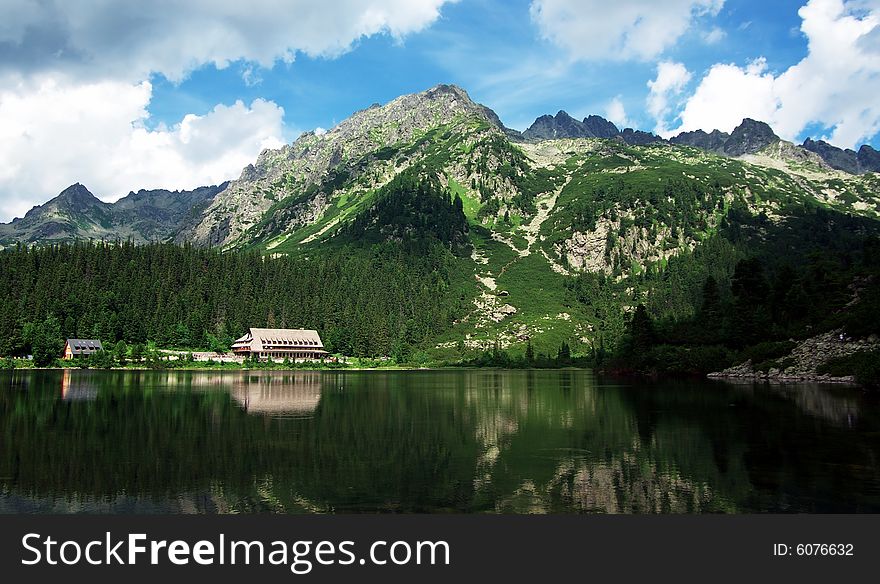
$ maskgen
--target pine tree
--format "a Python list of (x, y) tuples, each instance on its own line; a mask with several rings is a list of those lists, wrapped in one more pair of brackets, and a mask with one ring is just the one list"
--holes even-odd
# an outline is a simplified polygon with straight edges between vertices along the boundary
[(656, 340), (656, 336), (653, 323), (644, 304), (639, 304), (631, 320), (629, 331), (633, 352), (637, 354), (643, 354), (652, 348)]
[(702, 293), (702, 303), (700, 311), (700, 320), (704, 326), (719, 326), (721, 322), (722, 314), (721, 298), (717, 282), (714, 277), (709, 275), (704, 282)]
[(122, 339), (115, 345), (113, 355), (116, 360), (120, 366), (124, 367), (127, 363), (127, 358), (128, 348), (126, 343)]
[(26, 324), (24, 328), (24, 337), (30, 348), (35, 366), (42, 367), (49, 365), (61, 356), (64, 345), (59, 321), (54, 315), (50, 315), (40, 322)]

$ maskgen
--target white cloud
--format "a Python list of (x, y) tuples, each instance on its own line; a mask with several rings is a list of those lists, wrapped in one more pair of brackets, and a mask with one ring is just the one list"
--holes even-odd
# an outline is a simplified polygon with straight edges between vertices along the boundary
[(838, 146), (853, 147), (860, 141), (876, 134), (880, 128), (880, 31), (880, 0), (811, 0), (798, 11), (802, 20), (801, 31), (808, 39), (808, 54), (803, 60), (778, 74), (768, 70), (765, 59), (758, 59), (744, 67), (731, 64), (716, 64), (707, 73), (681, 113), (681, 131), (698, 129), (731, 131), (746, 116), (766, 121), (785, 139), (794, 140), (809, 125), (817, 123), (833, 129), (827, 139)]
[(187, 115), (175, 126), (148, 129), (145, 125), (152, 88), (148, 82), (133, 84), (116, 81), (104, 81), (86, 84), (61, 80), (55, 75), (26, 82), (2, 83), (0, 93), (0, 158), (5, 162), (0, 168), (0, 192), (11, 195), (0, 200), (0, 215), (5, 220), (21, 215), (35, 204), (40, 204), (74, 182), (81, 182), (103, 200), (113, 200), (136, 188), (191, 188), (237, 177), (243, 167), (252, 162), (263, 148), (282, 145), (283, 110), (272, 102), (257, 99), (248, 106), (239, 101), (230, 106), (220, 105), (204, 116)]
[(703, 36), (704, 41), (708, 44), (716, 44), (721, 41), (726, 37), (726, 32), (722, 29), (718, 27), (713, 27), (712, 29), (704, 33)]
[(654, 80), (648, 81), (649, 95), (647, 99), (647, 106), (648, 112), (656, 121), (655, 132), (660, 136), (669, 137), (667, 118), (671, 110), (670, 99), (674, 99), (681, 94), (692, 76), (683, 64), (669, 61), (665, 61), (658, 64), (657, 71), (657, 76)]
[(90, 2), (14, 0), (12, 8), (6, 5), (0, 27), (0, 52), (13, 57), (2, 67), (27, 67), (31, 70), (76, 71), (81, 76), (113, 77), (131, 80), (144, 80), (152, 73), (160, 73), (173, 80), (180, 80), (200, 65), (212, 63), (220, 68), (241, 59), (269, 67), (278, 60), (291, 62), (298, 51), (313, 56), (334, 57), (346, 52), (359, 39), (376, 34), (388, 34), (398, 38), (423, 29), (438, 19), (440, 8), (450, 0), (337, 0), (318, 2), (310, 0), (192, 0), (185, 2), (174, 0), (153, 0), (146, 2)]
[(618, 0), (610, 3), (605, 0), (533, 0), (530, 9), (532, 19), (538, 26), (543, 37), (564, 49), (574, 60), (646, 60), (654, 58), (671, 46), (701, 17), (717, 15), (725, 0), (664, 0), (661, 7), (656, 0)]
[(107, 201), (136, 188), (189, 188), (236, 177), (244, 166), (253, 161), (262, 148), (280, 146), (283, 135), (294, 133), (283, 125), (283, 110), (272, 101), (256, 100), (249, 104), (218, 105), (204, 116), (186, 115), (174, 126), (149, 129), (150, 76), (158, 73), (173, 81), (182, 81), (191, 71), (210, 63), (221, 69), (236, 61), (242, 63), (241, 78), (247, 86), (261, 83), (259, 68), (294, 60), (298, 53), (331, 58), (350, 50), (361, 38), (382, 33), (398, 39), (427, 27), (439, 17), (441, 6), (458, 0), (296, 0), (215, 0), (124, 2), (116, 0), (77, 2), (62, 0), (4, 0), (0, 26), (0, 198), (0, 221), (19, 215), (78, 180)]
[(627, 127), (632, 127), (633, 125), (629, 119), (624, 105), (620, 96), (617, 96), (608, 103), (605, 110), (605, 117), (616, 125), (621, 130)]

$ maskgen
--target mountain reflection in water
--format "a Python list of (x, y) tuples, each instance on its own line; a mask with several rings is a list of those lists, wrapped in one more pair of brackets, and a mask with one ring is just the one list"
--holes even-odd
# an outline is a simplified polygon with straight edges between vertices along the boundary
[(778, 386), (708, 382), (623, 384), (598, 378), (586, 371), (268, 372), (104, 371), (72, 370), (0, 373), (0, 512), (113, 513), (352, 512), (639, 513), (776, 512), (880, 512), (880, 436), (877, 404), (854, 390), (813, 385)]

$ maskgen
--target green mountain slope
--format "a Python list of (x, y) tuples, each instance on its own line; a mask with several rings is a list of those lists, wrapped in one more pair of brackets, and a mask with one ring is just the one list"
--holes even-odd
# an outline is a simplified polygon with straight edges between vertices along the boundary
[[(576, 355), (624, 354), (661, 346), (681, 351), (700, 345), (717, 347), (716, 363), (734, 359), (759, 341), (800, 338), (856, 323), (846, 315), (862, 314), (862, 323), (874, 323), (865, 301), (876, 285), (869, 252), (880, 227), (880, 178), (876, 173), (850, 174), (832, 169), (818, 154), (778, 139), (767, 125), (747, 120), (714, 152), (682, 144), (659, 142), (631, 146), (624, 137), (525, 139), (504, 127), (491, 110), (473, 102), (461, 88), (445, 85), (362, 110), (323, 135), (308, 133), (281, 150), (266, 151), (234, 181), (203, 201), (172, 234), (175, 242), (246, 252), (295, 263), (337, 266), (326, 278), (351, 279), (348, 269), (384, 272), (390, 292), (373, 282), (369, 287), (384, 312), (370, 309), (370, 324), (361, 318), (356, 325), (380, 332), (377, 341), (355, 341), (358, 331), (342, 331), (346, 316), (334, 307), (311, 306), (338, 315), (336, 321), (291, 308), (288, 313), (338, 339), (340, 349), (373, 355), (418, 351), (434, 362), (467, 362), (485, 351), (555, 354), (564, 344)], [(775, 301), (761, 301), (761, 312), (750, 315), (762, 333), (749, 336), (738, 319), (746, 296), (736, 274), (753, 259)], [(443, 314), (414, 336), (408, 328), (415, 312), (385, 314), (408, 294), (420, 300), (436, 295)], [(719, 307), (710, 325), (704, 320), (709, 277), (717, 289)], [(267, 322), (284, 304), (253, 307), (248, 322)], [(413, 274), (423, 277), (435, 270), (441, 275), (428, 291), (413, 291)], [(788, 315), (781, 306), (788, 296), (793, 304), (818, 303), (822, 308)], [(218, 325), (207, 320), (186, 325), (201, 329), (198, 335), (219, 334)], [(333, 303), (358, 291), (341, 285)], [(636, 322), (652, 329), (639, 345)], [(707, 326), (720, 334), (706, 337), (693, 331)], [(646, 308), (634, 322), (639, 304)]]

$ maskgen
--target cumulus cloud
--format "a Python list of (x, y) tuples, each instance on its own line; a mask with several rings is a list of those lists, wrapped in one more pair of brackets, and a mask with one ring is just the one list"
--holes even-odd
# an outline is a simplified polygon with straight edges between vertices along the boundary
[(669, 61), (664, 61), (658, 65), (656, 78), (648, 82), (649, 94), (647, 101), (647, 111), (656, 121), (655, 133), (667, 138), (669, 134), (667, 123), (667, 118), (671, 110), (670, 100), (680, 96), (692, 75), (683, 64)]
[(187, 115), (171, 127), (150, 128), (149, 102), (152, 95), (151, 76), (158, 73), (177, 83), (206, 63), (221, 68), (240, 61), (242, 82), (249, 86), (261, 83), (259, 68), (294, 60), (298, 53), (331, 59), (351, 49), (360, 39), (377, 33), (399, 38), (427, 27), (439, 17), (441, 6), (457, 0), (251, 0), (244, 2), (229, 0), (152, 0), (147, 2), (42, 0), (4, 0), (0, 29), (0, 191), (0, 220), (7, 220), (48, 199), (73, 182), (83, 182), (99, 197), (110, 200), (136, 188), (189, 188), (233, 178), (266, 147), (279, 147), (283, 136), (294, 133), (284, 125), (282, 108), (270, 101), (256, 100), (249, 104), (218, 105), (205, 115)]
[(607, 105), (605, 111), (605, 117), (616, 125), (620, 130), (633, 125), (629, 119), (624, 105), (620, 96), (615, 96)]
[(134, 84), (117, 81), (104, 81), (84, 84), (48, 75), (44, 78), (0, 84), (0, 133), (0, 193), (10, 194), (0, 200), (0, 215), (6, 220), (22, 214), (74, 182), (81, 182), (103, 200), (114, 200), (134, 189), (145, 188), (181, 189), (216, 183), (233, 178), (265, 148), (277, 148), (283, 143), (283, 110), (274, 103), (258, 99), (247, 105), (239, 101), (229, 106), (219, 105), (204, 116), (187, 115), (178, 124), (150, 129), (146, 125), (152, 88), (149, 82)]
[(348, 51), (356, 41), (367, 36), (384, 33), (399, 38), (422, 29), (438, 19), (440, 8), (450, 0), (338, 0), (319, 2), (308, 0), (194, 0), (183, 2), (172, 0), (152, 0), (148, 2), (72, 2), (68, 0), (12, 0), (6, 2), (0, 32), (0, 67), (26, 67), (30, 70), (75, 70), (82, 76), (116, 77), (131, 80), (147, 79), (151, 73), (160, 73), (172, 80), (180, 80), (197, 67), (210, 62), (221, 69), (233, 61), (246, 60), (268, 67), (278, 60), (291, 62), (298, 51), (313, 56), (333, 57)]
[(680, 131), (716, 129), (730, 131), (746, 116), (766, 121), (785, 139), (794, 140), (810, 125), (817, 124), (830, 129), (830, 135), (822, 136), (840, 147), (855, 147), (859, 141), (875, 135), (880, 129), (880, 32), (880, 0), (811, 0), (798, 11), (802, 20), (801, 31), (808, 40), (808, 54), (803, 60), (778, 74), (768, 69), (766, 61), (761, 57), (744, 66), (732, 64), (716, 64), (706, 74), (682, 111)]
[(574, 60), (649, 60), (659, 55), (666, 49), (671, 46), (701, 17), (717, 15), (725, 0), (665, 0), (660, 7), (655, 0), (620, 0), (610, 3), (603, 0), (533, 0), (530, 9), (532, 19), (538, 26), (543, 37), (564, 49)]

